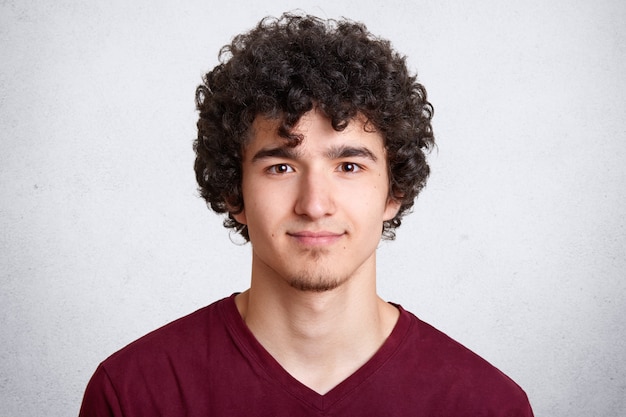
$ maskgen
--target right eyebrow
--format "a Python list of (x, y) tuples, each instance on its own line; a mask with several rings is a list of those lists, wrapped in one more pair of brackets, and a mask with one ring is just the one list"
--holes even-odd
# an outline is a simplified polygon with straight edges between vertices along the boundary
[(252, 158), (252, 162), (255, 162), (259, 160), (270, 158), (280, 158), (294, 160), (298, 158), (299, 154), (296, 150), (290, 147), (282, 146), (274, 147), (264, 148), (256, 152)]

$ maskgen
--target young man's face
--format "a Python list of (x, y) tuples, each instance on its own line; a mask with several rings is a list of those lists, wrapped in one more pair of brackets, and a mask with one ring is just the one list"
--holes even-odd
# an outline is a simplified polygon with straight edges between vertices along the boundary
[(253, 252), (253, 274), (284, 280), (295, 288), (308, 291), (323, 291), (335, 288), (356, 274), (375, 273), (375, 251), (380, 240), (384, 220), (393, 219), (400, 203), (389, 198), (389, 189), (386, 156), (381, 135), (376, 132), (368, 132), (363, 129), (363, 121), (356, 119), (342, 132), (335, 131), (326, 117), (314, 110), (303, 116), (294, 132), (303, 135), (303, 140), (297, 147), (287, 147), (285, 139), (277, 135), (277, 121), (260, 117), (255, 120), (250, 140), (244, 149), (242, 183), (244, 210), (234, 217), (241, 223), (247, 225)]

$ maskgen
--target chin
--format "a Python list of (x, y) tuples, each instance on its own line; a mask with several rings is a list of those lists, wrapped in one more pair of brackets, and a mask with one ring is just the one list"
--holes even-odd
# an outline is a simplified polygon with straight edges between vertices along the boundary
[(331, 291), (339, 287), (344, 281), (334, 278), (322, 277), (301, 276), (299, 277), (295, 277), (290, 280), (289, 283), (292, 287), (300, 291), (307, 292), (315, 292), (319, 293), (324, 292)]

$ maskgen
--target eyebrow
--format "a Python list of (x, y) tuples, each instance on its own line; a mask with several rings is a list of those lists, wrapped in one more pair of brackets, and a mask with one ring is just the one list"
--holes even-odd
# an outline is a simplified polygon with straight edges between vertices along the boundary
[(259, 160), (270, 158), (281, 158), (293, 160), (297, 159), (300, 153), (293, 148), (292, 147), (280, 146), (281, 147), (264, 148), (255, 153), (252, 158), (252, 162), (255, 162)]
[(327, 158), (332, 159), (340, 159), (354, 157), (360, 157), (369, 159), (376, 163), (377, 158), (372, 151), (371, 151), (366, 147), (358, 147), (343, 145), (339, 146), (331, 147), (326, 153)]
[[(327, 150), (325, 153), (326, 158), (332, 160), (356, 157), (367, 158), (376, 163), (377, 158), (372, 151), (365, 147), (341, 145), (339, 146), (334, 146)], [(281, 158), (295, 160), (301, 157), (302, 153), (294, 148), (286, 146), (280, 146), (278, 147), (264, 148), (255, 153), (252, 158), (252, 162), (268, 158)]]

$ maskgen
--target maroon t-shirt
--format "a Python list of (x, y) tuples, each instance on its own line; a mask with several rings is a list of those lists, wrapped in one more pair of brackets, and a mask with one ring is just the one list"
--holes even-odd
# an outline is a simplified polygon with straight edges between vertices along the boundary
[(523, 390), (500, 371), (469, 350), (400, 307), (400, 317), (390, 336), (376, 354), (356, 372), (323, 396), (316, 393), (289, 375), (259, 343), (245, 325), (231, 296), (171, 323), (143, 337), (109, 357), (97, 369), (87, 387), (80, 413), (80, 417), (154, 417), (261, 416), (265, 417), (344, 416), (356, 417), (413, 416), (495, 416), (532, 416), (531, 407)]

